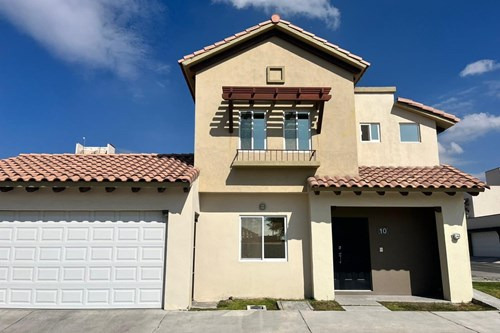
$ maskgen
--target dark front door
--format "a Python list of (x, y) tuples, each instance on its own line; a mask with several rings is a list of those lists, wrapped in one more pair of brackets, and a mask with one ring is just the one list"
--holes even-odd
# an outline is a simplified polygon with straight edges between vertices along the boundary
[(368, 218), (333, 218), (332, 228), (333, 240), (334, 268), (334, 286), (336, 290), (371, 290), (371, 270), (369, 241)]

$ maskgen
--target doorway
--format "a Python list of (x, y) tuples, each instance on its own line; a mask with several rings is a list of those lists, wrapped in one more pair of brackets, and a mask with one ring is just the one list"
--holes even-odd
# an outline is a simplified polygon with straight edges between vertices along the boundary
[(335, 290), (372, 290), (370, 252), (368, 218), (340, 218), (334, 217), (332, 221), (333, 252), (334, 260), (334, 286)]

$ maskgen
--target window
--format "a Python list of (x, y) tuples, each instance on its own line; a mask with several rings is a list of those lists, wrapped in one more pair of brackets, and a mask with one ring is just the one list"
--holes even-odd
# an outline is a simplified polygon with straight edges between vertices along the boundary
[(285, 150), (311, 150), (311, 137), (309, 116), (309, 112), (285, 112), (284, 119), (284, 128)]
[(420, 142), (420, 136), (419, 125), (415, 123), (400, 123), (400, 138), (401, 142)]
[(282, 216), (246, 216), (240, 218), (240, 258), (243, 260), (281, 260), (286, 259), (286, 219)]
[(240, 149), (255, 150), (261, 150), (266, 149), (266, 121), (265, 112), (258, 112), (249, 111), (240, 113)]
[(364, 123), (366, 124), (361, 124), (361, 141), (366, 142), (380, 142), (380, 125), (377, 123)]

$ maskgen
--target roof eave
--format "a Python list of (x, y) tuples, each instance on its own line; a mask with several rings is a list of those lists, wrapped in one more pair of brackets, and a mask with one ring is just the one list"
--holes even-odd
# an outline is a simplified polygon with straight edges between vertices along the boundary
[(460, 121), (455, 121), (445, 117), (414, 107), (411, 106), (404, 103), (398, 102), (394, 103), (402, 109), (415, 113), (416, 113), (425, 117), (434, 120), (436, 123), (437, 127), (442, 129), (441, 132), (453, 126), (459, 122)]
[(331, 191), (352, 192), (356, 191), (371, 192), (392, 192), (396, 193), (403, 192), (410, 192), (414, 193), (427, 192), (439, 193), (450, 192), (461, 192), (465, 193), (472, 192), (484, 192), (489, 186), (482, 187), (462, 188), (437, 188), (433, 187), (431, 188), (415, 187), (417, 188), (411, 187), (408, 188), (404, 187), (394, 187), (396, 188), (388, 187), (343, 187), (327, 186), (329, 187), (321, 186), (309, 186), (311, 191)]
[(187, 181), (174, 181), (176, 182), (164, 181), (161, 182), (157, 181), (73, 181), (69, 180), (65, 181), (49, 181), (45, 180), (39, 181), (0, 181), (0, 187), (12, 187), (16, 188), (23, 187), (45, 187), (49, 188), (56, 187), (98, 187), (102, 188), (107, 187), (137, 187), (150, 188), (167, 187), (171, 188), (184, 187), (190, 187), (196, 179), (191, 182)]

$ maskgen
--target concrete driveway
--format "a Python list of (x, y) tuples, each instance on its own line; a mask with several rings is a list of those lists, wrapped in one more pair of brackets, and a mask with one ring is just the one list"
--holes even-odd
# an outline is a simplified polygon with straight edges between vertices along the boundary
[(188, 312), (168, 312), (160, 310), (34, 310), (0, 309), (0, 332), (14, 332), (18, 333), (29, 332), (51, 333), (66, 332), (77, 333), (106, 332), (199, 332), (203, 333), (242, 332), (386, 332), (497, 332), (500, 325), (500, 313), (496, 311), (478, 312), (334, 312), (290, 311), (210, 311)]

